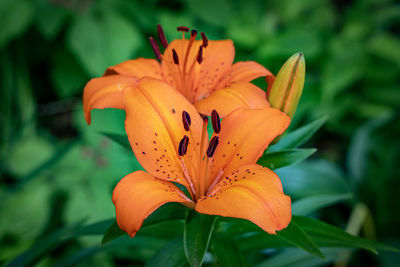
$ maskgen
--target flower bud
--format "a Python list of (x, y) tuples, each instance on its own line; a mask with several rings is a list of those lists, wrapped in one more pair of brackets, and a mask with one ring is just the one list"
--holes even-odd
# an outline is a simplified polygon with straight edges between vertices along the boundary
[(278, 109), (286, 113), (290, 117), (292, 118), (294, 114), (301, 96), (304, 84), (305, 74), (305, 62), (303, 53), (296, 53), (289, 58), (284, 64), (279, 71), (269, 93), (268, 98), (271, 107)]

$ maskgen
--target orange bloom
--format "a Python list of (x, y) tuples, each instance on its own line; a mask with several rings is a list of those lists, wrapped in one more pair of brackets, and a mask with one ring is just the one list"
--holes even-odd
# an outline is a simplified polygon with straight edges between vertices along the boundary
[(183, 32), (182, 39), (175, 40), (168, 44), (161, 27), (158, 26), (160, 40), (165, 49), (162, 55), (155, 40), (150, 36), (150, 41), (156, 56), (160, 60), (161, 64), (155, 59), (140, 58), (126, 61), (108, 68), (103, 77), (91, 79), (85, 87), (83, 100), (85, 117), (89, 125), (91, 120), (90, 113), (92, 109), (116, 108), (121, 109), (125, 108), (122, 95), (125, 88), (136, 85), (141, 78), (148, 77), (163, 80), (175, 88), (197, 107), (198, 112), (209, 115), (214, 107), (218, 107), (221, 117), (240, 107), (253, 109), (269, 107), (264, 91), (249, 82), (254, 79), (265, 76), (270, 86), (274, 78), (273, 74), (264, 67), (253, 61), (248, 61), (233, 63), (235, 52), (232, 40), (224, 40), (214, 41), (208, 40), (204, 33), (201, 33), (202, 40), (195, 40), (198, 32), (193, 29), (190, 34), (190, 39), (185, 39), (185, 33), (190, 30), (184, 26), (177, 29)]
[[(208, 117), (202, 118), (194, 106), (181, 94), (171, 86), (160, 80), (143, 77), (135, 87), (126, 88), (123, 95), (126, 111), (126, 130), (131, 146), (136, 157), (146, 171), (136, 171), (121, 179), (114, 190), (112, 199), (115, 205), (117, 222), (120, 228), (133, 237), (140, 228), (144, 219), (160, 206), (168, 202), (179, 202), (201, 213), (247, 219), (253, 222), (267, 232), (273, 234), (287, 226), (291, 219), (291, 199), (283, 193), (281, 181), (273, 171), (256, 164), (258, 159), (271, 141), (284, 132), (290, 122), (290, 118), (281, 111), (271, 108), (253, 110), (239, 109), (226, 116), (221, 123), (217, 112), (213, 111), (211, 116), (214, 133), (210, 142), (207, 133)], [(189, 191), (187, 196), (173, 182), (183, 185)]]

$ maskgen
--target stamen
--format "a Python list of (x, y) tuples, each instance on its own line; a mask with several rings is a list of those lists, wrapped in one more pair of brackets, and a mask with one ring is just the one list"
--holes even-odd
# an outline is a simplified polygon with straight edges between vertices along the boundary
[(214, 136), (211, 140), (209, 144), (209, 146), (207, 150), (207, 155), (209, 158), (213, 157), (214, 154), (217, 147), (219, 143), (219, 138), (218, 136)]
[(151, 45), (156, 57), (160, 62), (161, 60), (161, 53), (158, 45), (156, 41), (153, 37), (149, 37), (149, 38)]
[(201, 64), (203, 60), (203, 55), (202, 57), (203, 53), (203, 46), (201, 45), (200, 44), (198, 53), (197, 57), (197, 61), (200, 65)]
[(189, 140), (189, 138), (185, 135), (182, 139), (179, 144), (178, 150), (178, 154), (181, 156), (184, 156), (186, 154)]
[(185, 26), (179, 26), (178, 28), (177, 26), (177, 31), (185, 32), (189, 32), (189, 28)]
[(159, 38), (163, 47), (166, 48), (168, 46), (168, 42), (167, 41), (163, 30), (161, 25), (159, 24), (158, 23), (157, 27)]
[(219, 133), (221, 129), (220, 118), (218, 112), (214, 109), (212, 112), (211, 116), (212, 122), (212, 124), (214, 132), (218, 134)]
[(203, 42), (203, 46), (205, 49), (208, 45), (208, 39), (203, 31), (202, 33), (201, 31), (201, 35)]
[(175, 49), (172, 49), (173, 55), (173, 60), (176, 65), (179, 65), (179, 58)]
[(189, 128), (191, 124), (191, 118), (188, 112), (184, 111), (182, 113), (182, 120), (184, 128), (187, 131), (189, 131)]
[(191, 32), (191, 37), (196, 37), (198, 32), (196, 31), (198, 30), (193, 29)]

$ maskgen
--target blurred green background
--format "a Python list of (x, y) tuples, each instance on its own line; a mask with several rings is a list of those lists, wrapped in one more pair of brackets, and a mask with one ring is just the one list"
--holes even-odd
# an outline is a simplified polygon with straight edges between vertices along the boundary
[[(84, 85), (90, 78), (100, 76), (108, 66), (137, 57), (154, 57), (147, 37), (156, 35), (156, 24), (162, 24), (168, 40), (181, 37), (176, 31), (177, 26), (184, 25), (205, 32), (210, 39), (233, 39), (236, 49), (236, 60), (255, 60), (275, 73), (289, 56), (300, 51), (305, 54), (307, 67), (305, 89), (297, 112), (291, 127), (295, 128), (327, 114), (328, 122), (305, 146), (319, 148), (313, 158), (301, 164), (276, 170), (283, 181), (285, 190), (294, 200), (323, 194), (345, 196), (338, 204), (310, 214), (342, 228), (352, 229), (351, 218), (356, 218), (355, 234), (395, 245), (400, 244), (400, 201), (398, 195), (400, 184), (400, 122), (399, 118), (400, 94), (400, 4), (393, 0), (303, 0), (299, 1), (281, 0), (262, 1), (232, 0), (175, 0), (171, 1), (85, 0), (0, 0), (0, 126), (0, 264), (5, 264), (50, 234), (80, 223), (86, 224), (115, 217), (111, 196), (113, 188), (120, 178), (140, 167), (131, 153), (100, 133), (123, 133), (124, 112), (117, 110), (94, 111), (92, 125), (88, 127), (84, 121), (81, 100)], [(126, 247), (89, 254), (79, 264), (105, 266), (134, 263), (140, 266), (155, 253), (143, 243), (135, 257), (132, 253), (136, 247)], [(101, 236), (86, 236), (79, 238), (70, 238), (59, 246), (46, 249), (45, 256), (40, 257), (39, 266), (48, 266), (96, 246), (100, 242)], [(348, 260), (350, 265), (373, 264), (383, 266), (400, 266), (400, 254), (384, 253), (376, 255), (366, 252), (356, 252)]]

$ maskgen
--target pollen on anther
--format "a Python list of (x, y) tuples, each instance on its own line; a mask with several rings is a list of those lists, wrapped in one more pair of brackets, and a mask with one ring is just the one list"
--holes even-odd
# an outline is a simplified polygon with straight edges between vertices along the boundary
[(208, 45), (208, 39), (203, 31), (202, 33), (201, 31), (201, 35), (203, 42), (203, 46), (205, 49)]
[(180, 142), (179, 145), (178, 149), (178, 153), (180, 156), (184, 156), (186, 154), (187, 150), (188, 142), (189, 142), (189, 138), (185, 135)]
[(214, 154), (216, 149), (219, 143), (219, 138), (218, 136), (214, 136), (211, 140), (208, 147), (207, 151), (207, 155), (210, 159)]
[(184, 111), (182, 113), (182, 122), (185, 130), (188, 131), (189, 131), (189, 130), (191, 123), (191, 118), (188, 112)]
[(221, 129), (220, 118), (218, 112), (214, 109), (211, 114), (212, 124), (212, 125), (214, 132), (218, 134), (219, 133)]
[(179, 58), (177, 53), (175, 49), (172, 49), (173, 55), (173, 60), (176, 65), (179, 65)]
[(204, 46), (200, 45), (197, 57), (197, 61), (200, 65), (202, 63), (203, 59), (203, 47)]
[(177, 26), (177, 31), (185, 32), (189, 32), (189, 28), (185, 26), (179, 26), (178, 28)]

